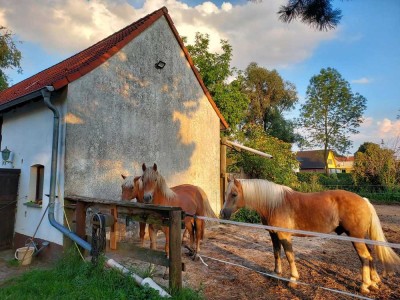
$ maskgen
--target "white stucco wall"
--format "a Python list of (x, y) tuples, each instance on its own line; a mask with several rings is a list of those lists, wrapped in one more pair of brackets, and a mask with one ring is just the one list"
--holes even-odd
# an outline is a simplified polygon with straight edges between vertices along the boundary
[[(170, 186), (186, 183), (199, 185), (205, 190), (215, 211), (220, 210), (220, 147), (219, 138), (220, 120), (202, 90), (165, 19), (162, 17), (104, 64), (69, 85), (68, 89), (65, 176), (65, 193), (93, 197), (120, 199), (121, 174), (140, 175), (143, 161), (150, 167), (154, 162), (158, 164), (160, 173), (166, 178)], [(155, 63), (160, 60), (166, 62), (165, 68), (161, 70), (155, 68)]]
[[(3, 115), (3, 123), (2, 132), (3, 138), (2, 143), (2, 147), (6, 147), (14, 152), (14, 168), (21, 169), (19, 184), (19, 189), (15, 228), (15, 232), (28, 236), (32, 236), (39, 224), (40, 219), (44, 213), (49, 201), (48, 197), (43, 195), (43, 203), (41, 208), (33, 207), (29, 207), (23, 204), (34, 199), (30, 199), (29, 194), (29, 187), (31, 166), (39, 164), (44, 166), (44, 175), (43, 194), (49, 194), (53, 124), (53, 114), (42, 102), (32, 103), (7, 113)], [(38, 238), (62, 245), (62, 234), (49, 223), (48, 218), (46, 214), (36, 234), (36, 238)], [(55, 218), (61, 223), (63, 223), (63, 218), (62, 205), (57, 203), (55, 210)], [(62, 192), (63, 186), (63, 170), (60, 168), (58, 174), (60, 182), (59, 186)], [(64, 105), (57, 103), (61, 111), (66, 110)], [(66, 126), (61, 126), (61, 134)], [(63, 161), (63, 152), (61, 151), (61, 161)]]

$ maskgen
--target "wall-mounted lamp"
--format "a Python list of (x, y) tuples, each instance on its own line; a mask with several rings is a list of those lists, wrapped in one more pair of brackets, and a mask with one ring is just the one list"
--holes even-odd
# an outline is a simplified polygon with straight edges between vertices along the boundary
[(6, 148), (1, 151), (2, 159), (3, 160), (2, 164), (5, 165), (8, 163), (12, 163), (12, 156), (13, 156), (11, 151), (6, 147)]
[(161, 61), (158, 61), (155, 65), (156, 68), (159, 69), (163, 69), (165, 67), (166, 63), (160, 60)]

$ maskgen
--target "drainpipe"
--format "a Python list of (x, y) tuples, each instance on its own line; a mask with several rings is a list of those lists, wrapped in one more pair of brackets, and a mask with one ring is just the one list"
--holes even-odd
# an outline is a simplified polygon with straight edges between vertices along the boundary
[(48, 219), (49, 217), (50, 224), (79, 245), (90, 252), (91, 250), (91, 245), (87, 242), (55, 220), (54, 214), (55, 202), (55, 191), (57, 175), (58, 148), (59, 136), (59, 128), (60, 114), (58, 110), (51, 102), (51, 92), (55, 90), (53, 86), (47, 86), (42, 90), (41, 90), (45, 105), (54, 113), (53, 134), (51, 164), (50, 185), (49, 202)]

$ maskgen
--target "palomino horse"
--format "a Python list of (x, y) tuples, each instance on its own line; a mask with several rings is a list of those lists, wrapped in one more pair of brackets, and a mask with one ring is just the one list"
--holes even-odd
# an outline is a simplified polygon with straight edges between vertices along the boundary
[[(263, 224), (272, 226), (325, 233), (335, 232), (339, 234), (345, 233), (351, 237), (364, 239), (368, 234), (372, 240), (381, 241), (386, 241), (381, 225), (374, 207), (368, 200), (348, 191), (337, 190), (314, 193), (303, 193), (297, 192), (288, 187), (280, 185), (264, 180), (257, 179), (239, 180), (233, 179), (228, 185), (225, 197), (225, 203), (221, 213), (221, 217), (227, 219), (239, 208), (246, 207), (256, 210), (260, 216)], [(282, 274), (280, 253), (282, 245), (290, 266), (291, 276), (290, 286), (294, 287), (299, 276), (295, 263), (291, 239), (292, 233), (269, 231), (272, 240), (275, 260), (275, 273)], [(371, 290), (377, 290), (380, 279), (374, 265), (370, 250), (364, 242), (352, 242), (362, 264), (362, 283), (360, 289), (362, 293), (367, 293)], [(390, 247), (375, 246), (375, 251), (379, 259), (383, 264), (386, 272), (400, 271), (400, 258)]]
[[(143, 203), (143, 191), (142, 184), (140, 176), (135, 177), (131, 176), (127, 176), (120, 174), (124, 180), (123, 184), (121, 185), (122, 191), (121, 196), (121, 200), (128, 201), (136, 198), (138, 203)], [(150, 249), (156, 249), (156, 239), (154, 229), (151, 223), (148, 227), (150, 240)], [(140, 230), (139, 234), (140, 238), (140, 242), (142, 247), (144, 246), (144, 239), (145, 233), (146, 223), (142, 222), (139, 222)]]
[[(121, 186), (122, 191), (121, 196), (121, 200), (125, 201), (129, 201), (135, 199), (140, 203), (143, 203), (143, 186), (141, 176), (127, 176), (120, 174), (124, 180)], [(161, 228), (152, 224), (148, 224), (148, 229), (150, 240), (150, 249), (157, 249), (157, 231)], [(139, 236), (140, 236), (141, 247), (144, 247), (144, 242), (146, 223), (142, 222), (139, 222), (140, 228)], [(183, 235), (182, 244), (185, 240), (189, 234), (188, 229), (187, 231), (186, 227)], [(179, 185), (178, 187), (173, 187), (171, 190), (180, 189)]]
[[(157, 166), (155, 163), (152, 168), (146, 168), (145, 164), (142, 165), (143, 173), (142, 178), (144, 197), (144, 203), (159, 205), (176, 206), (181, 207), (184, 212), (193, 216), (201, 216), (216, 217), (208, 201), (208, 199), (205, 193), (200, 187), (188, 184), (179, 185), (169, 189), (164, 179), (157, 170)], [(190, 244), (193, 251), (193, 258), (194, 260), (200, 249), (200, 240), (204, 238), (205, 224), (204, 220), (189, 216), (186, 216), (184, 220), (185, 228), (189, 233), (190, 237)], [(166, 241), (165, 250), (168, 255), (169, 251), (169, 228), (165, 227), (164, 231), (166, 235)]]

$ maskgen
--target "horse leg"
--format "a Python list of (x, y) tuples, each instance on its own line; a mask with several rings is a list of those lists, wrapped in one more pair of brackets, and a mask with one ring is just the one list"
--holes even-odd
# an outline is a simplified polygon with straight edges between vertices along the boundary
[(197, 256), (197, 252), (198, 254), (200, 250), (200, 243), (202, 239), (204, 234), (204, 229), (205, 221), (197, 218), (195, 220), (195, 233), (196, 237), (195, 238), (196, 242), (195, 251), (193, 256), (193, 260), (195, 260)]
[[(370, 289), (376, 290), (378, 289), (378, 285), (377, 284), (382, 281), (381, 280), (376, 269), (374, 261), (372, 255), (371, 256), (372, 260), (370, 262), (370, 275), (372, 283)], [(370, 254), (372, 253), (371, 250), (371, 249), (367, 244), (366, 246)]]
[(169, 227), (162, 227), (162, 231), (164, 232), (165, 236), (165, 241), (166, 239), (165, 246), (165, 252), (168, 258), (169, 258)]
[(280, 242), (283, 247), (287, 259), (290, 266), (291, 275), (290, 279), (291, 281), (288, 285), (293, 288), (297, 287), (297, 283), (295, 282), (299, 279), (299, 275), (295, 263), (295, 258), (292, 246), (291, 235), (287, 233), (279, 232), (277, 234)]
[[(362, 283), (360, 289), (361, 294), (366, 294), (370, 293), (369, 288), (372, 284), (371, 277), (370, 264), (372, 261), (372, 257), (367, 247), (364, 243), (354, 242), (353, 241), (353, 245), (358, 255), (362, 265), (361, 273), (362, 275)], [(377, 286), (375, 282), (375, 286), (372, 287), (373, 289), (378, 287)]]
[(275, 261), (275, 267), (274, 272), (279, 275), (282, 273), (281, 258), (281, 244), (279, 239), (276, 233), (274, 232), (269, 232), (273, 244), (273, 248)]
[(158, 229), (151, 224), (150, 223), (148, 227), (149, 231), (150, 243), (150, 248), (154, 250), (155, 249), (157, 248), (157, 233)]
[(144, 239), (145, 233), (146, 223), (141, 222), (139, 223), (140, 229), (139, 235), (140, 237), (140, 243), (141, 247), (144, 247)]

